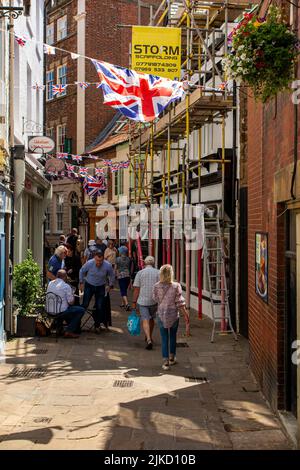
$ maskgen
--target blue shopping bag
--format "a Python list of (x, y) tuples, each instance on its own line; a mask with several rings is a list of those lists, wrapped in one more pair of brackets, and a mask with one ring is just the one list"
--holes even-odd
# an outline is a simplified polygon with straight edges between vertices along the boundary
[(127, 323), (127, 327), (130, 334), (130, 335), (135, 336), (141, 335), (140, 334), (140, 317), (137, 315), (136, 310), (132, 310), (132, 311), (128, 318)]

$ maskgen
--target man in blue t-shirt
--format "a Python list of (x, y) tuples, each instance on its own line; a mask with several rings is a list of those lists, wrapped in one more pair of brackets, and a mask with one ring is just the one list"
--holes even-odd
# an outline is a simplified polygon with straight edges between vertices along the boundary
[(61, 245), (56, 248), (55, 253), (50, 259), (48, 264), (47, 277), (50, 281), (55, 280), (58, 272), (59, 270), (64, 269), (65, 265), (65, 261), (64, 261), (67, 254), (67, 249), (65, 246)]
[(102, 309), (106, 291), (106, 285), (108, 280), (110, 290), (113, 289), (115, 277), (113, 269), (110, 263), (104, 260), (103, 252), (99, 251), (95, 253), (94, 258), (86, 262), (82, 267), (79, 274), (80, 288), (82, 292), (84, 286), (84, 294), (82, 306), (86, 309), (88, 308), (92, 297), (95, 295), (96, 304), (95, 305), (96, 309), (93, 313), (93, 316), (95, 324), (95, 332), (100, 333), (100, 325), (104, 315), (103, 314)]

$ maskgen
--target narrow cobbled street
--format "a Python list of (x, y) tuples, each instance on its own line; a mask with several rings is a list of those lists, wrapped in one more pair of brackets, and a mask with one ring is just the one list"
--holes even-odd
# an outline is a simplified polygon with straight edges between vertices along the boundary
[(236, 343), (230, 335), (217, 336), (214, 345), (209, 342), (211, 324), (209, 319), (198, 321), (194, 312), (191, 316), (191, 337), (184, 338), (182, 322), (178, 339), (179, 346), (177, 352), (178, 364), (165, 373), (161, 368), (160, 340), (157, 329), (154, 337), (155, 346), (153, 351), (145, 351), (143, 337), (130, 337), (126, 328), (127, 313), (120, 313), (118, 297), (113, 293), (113, 326), (110, 331), (95, 335), (93, 331), (84, 331), (79, 340), (50, 337), (14, 339), (6, 344), (6, 354), (0, 365), (0, 449), (114, 449), (170, 449), (290, 449), (291, 445), (285, 437), (279, 421), (270, 410), (248, 368), (247, 341), (242, 338)]

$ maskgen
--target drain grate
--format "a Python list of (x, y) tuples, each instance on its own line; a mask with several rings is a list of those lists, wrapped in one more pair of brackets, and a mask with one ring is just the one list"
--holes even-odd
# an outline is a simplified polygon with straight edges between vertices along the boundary
[(27, 368), (23, 367), (23, 368), (18, 367), (14, 367), (7, 377), (12, 378), (24, 377), (31, 378), (39, 378), (44, 376), (46, 372), (46, 369), (41, 367)]
[(113, 387), (126, 388), (132, 387), (133, 385), (133, 380), (115, 380), (113, 384)]
[(52, 418), (44, 417), (39, 417), (33, 420), (36, 423), (50, 423), (52, 420)]
[(186, 382), (190, 382), (203, 383), (207, 383), (208, 381), (206, 377), (202, 377), (198, 376), (197, 377), (191, 376), (188, 376), (184, 377)]
[(46, 354), (48, 351), (48, 349), (36, 349), (31, 352), (37, 355), (39, 355)]
[(184, 342), (178, 342), (180, 343), (176, 343), (176, 347), (186, 348), (189, 347), (188, 343)]

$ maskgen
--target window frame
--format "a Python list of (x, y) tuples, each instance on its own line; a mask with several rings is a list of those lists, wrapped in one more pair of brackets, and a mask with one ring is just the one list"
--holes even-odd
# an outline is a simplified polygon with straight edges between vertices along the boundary
[[(49, 45), (53, 45), (55, 41), (55, 24), (53, 20), (52, 22), (47, 24), (46, 27), (46, 43)], [(49, 31), (51, 31), (51, 35), (50, 37)]]
[[(64, 152), (64, 140), (62, 141), (61, 137), (64, 137), (65, 140), (66, 136), (66, 124), (61, 124), (56, 127), (56, 140), (57, 146), (56, 144), (57, 152)], [(65, 131), (60, 133), (60, 130), (63, 130)]]
[[(57, 84), (59, 85), (63, 85), (67, 84), (67, 64), (63, 64), (63, 65), (57, 67)], [(67, 92), (66, 89), (61, 93), (60, 92), (59, 97), (66, 96)], [(62, 69), (65, 69), (65, 74), (61, 75), (60, 74), (60, 73)]]
[[(53, 68), (52, 70), (46, 71), (46, 101), (49, 102), (53, 100), (55, 98), (53, 94), (53, 88), (55, 75), (54, 70)], [(48, 74), (52, 74), (53, 78), (52, 80), (48, 80)], [(49, 89), (49, 84), (51, 84), (50, 88)]]
[[(57, 35), (56, 33), (57, 42), (58, 42), (66, 38), (68, 34), (68, 27), (67, 16), (66, 14), (61, 17), (57, 19)], [(64, 28), (60, 29), (60, 24), (63, 23), (64, 21)], [(60, 37), (60, 33), (65, 33), (64, 35)]]
[(63, 233), (63, 216), (64, 210), (63, 212), (64, 206), (64, 193), (56, 193), (56, 199), (55, 203), (56, 207), (56, 233)]

